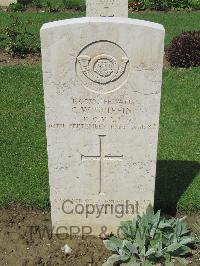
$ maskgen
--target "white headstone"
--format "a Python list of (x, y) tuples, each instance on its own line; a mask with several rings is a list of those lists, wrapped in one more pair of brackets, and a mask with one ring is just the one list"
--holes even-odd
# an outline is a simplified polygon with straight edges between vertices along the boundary
[(86, 0), (86, 13), (87, 17), (95, 17), (99, 16), (104, 17), (128, 17), (128, 0)]
[(0, 0), (0, 6), (8, 6), (12, 3), (17, 3), (17, 0)]
[(150, 203), (154, 204), (154, 193), (160, 106), (164, 37), (164, 31), (163, 26), (154, 23), (124, 18), (99, 18), (81, 18), (61, 21), (45, 24), (41, 30), (45, 105), (51, 198), (52, 220), (55, 232), (60, 233), (74, 226), (79, 227), (80, 233), (83, 226), (90, 226), (93, 234), (99, 234), (105, 225), (109, 231), (115, 232), (120, 220), (130, 219), (134, 215), (143, 212)]

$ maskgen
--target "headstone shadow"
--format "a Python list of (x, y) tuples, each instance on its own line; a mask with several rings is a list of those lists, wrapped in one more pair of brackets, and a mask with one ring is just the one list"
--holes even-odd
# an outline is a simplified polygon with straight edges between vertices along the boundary
[(161, 209), (163, 213), (170, 214), (176, 214), (176, 209), (177, 203), (183, 194), (187, 189), (193, 180), (200, 170), (200, 163), (193, 161), (163, 160), (159, 160), (157, 163), (156, 185), (155, 190), (155, 209)]

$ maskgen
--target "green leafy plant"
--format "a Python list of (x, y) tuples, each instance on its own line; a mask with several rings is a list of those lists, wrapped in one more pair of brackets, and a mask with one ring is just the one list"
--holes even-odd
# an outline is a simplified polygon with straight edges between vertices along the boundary
[(190, 6), (190, 1), (188, 0), (169, 0), (169, 3), (170, 7), (178, 9), (182, 9), (189, 8)]
[(27, 5), (29, 5), (33, 3), (33, 0), (19, 0), (15, 3), (11, 3), (9, 6), (8, 10), (12, 12), (22, 12), (26, 10)]
[(34, 1), (32, 0), (18, 0), (17, 3), (21, 4), (25, 6), (26, 6), (32, 3)]
[(28, 54), (32, 53), (39, 52), (38, 49), (33, 47), (34, 39), (34, 34), (33, 34), (27, 29), (30, 23), (28, 20), (27, 22), (21, 21), (19, 17), (11, 14), (10, 19), (10, 25), (6, 27), (2, 30), (4, 35), (3, 36), (4, 41), (6, 50), (11, 56), (18, 56), (23, 58), (24, 57)]
[[(200, 0), (133, 0), (129, 0), (129, 8), (130, 12), (143, 10), (147, 9), (164, 10), (176, 9), (177, 10), (186, 9), (190, 8), (191, 9), (200, 9)], [(66, 1), (68, 0), (63, 0)]]
[(162, 10), (169, 9), (169, 1), (172, 1), (170, 0), (149, 0), (149, 6), (151, 9)]
[(190, 7), (193, 9), (199, 10), (200, 8), (200, 0), (190, 0)]
[(43, 4), (41, 0), (33, 0), (32, 5), (36, 7), (38, 9), (43, 7)]
[(182, 257), (192, 252), (191, 251), (191, 247), (194, 243), (195, 240), (183, 219), (176, 219), (174, 218), (170, 219), (162, 218), (159, 210), (155, 215), (153, 208), (149, 206), (145, 214), (136, 218), (131, 221), (122, 222), (120, 228), (121, 237), (112, 237), (108, 240), (104, 240), (104, 243), (107, 249), (111, 250), (114, 254), (108, 259), (104, 266), (115, 265), (115, 263), (125, 263), (125, 265), (142, 266), (154, 265), (157, 263), (161, 263), (167, 266), (171, 266), (174, 265), (173, 258), (186, 264), (188, 262)]
[(24, 5), (19, 3), (11, 3), (8, 8), (8, 11), (15, 12), (22, 12), (26, 10), (24, 9), (26, 9)]
[(63, 4), (66, 9), (73, 9), (81, 11), (85, 10), (85, 1), (75, 0), (62, 0)]
[(60, 8), (60, 6), (59, 6), (52, 1), (53, 0), (48, 0), (46, 3), (48, 13), (49, 12), (50, 12), (54, 13), (59, 12)]

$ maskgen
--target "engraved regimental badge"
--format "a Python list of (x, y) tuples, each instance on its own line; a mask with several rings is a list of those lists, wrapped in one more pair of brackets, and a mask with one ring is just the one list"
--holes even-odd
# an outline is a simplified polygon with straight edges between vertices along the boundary
[(76, 66), (76, 72), (79, 77), (85, 88), (96, 93), (103, 94), (109, 93), (118, 90), (126, 81), (128, 77), (129, 67), (129, 60), (125, 52), (117, 45), (111, 42), (107, 41), (98, 41), (87, 46), (81, 51), (77, 57)]

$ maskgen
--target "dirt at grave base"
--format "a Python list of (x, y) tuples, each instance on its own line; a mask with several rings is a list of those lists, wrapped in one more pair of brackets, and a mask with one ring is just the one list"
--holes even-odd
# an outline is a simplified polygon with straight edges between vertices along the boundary
[[(7, 265), (10, 266), (36, 266), (34, 265), (42, 266), (46, 265), (50, 266), (65, 265), (75, 266), (102, 265), (105, 260), (110, 256), (110, 252), (106, 250), (102, 241), (100, 238), (92, 237), (93, 236), (82, 239), (77, 236), (70, 240), (69, 236), (63, 235), (59, 237), (54, 235), (51, 239), (51, 230), (50, 213), (37, 210), (29, 209), (19, 206), (11, 206), (6, 209), (0, 209), (0, 265), (3, 266)], [(66, 243), (72, 248), (72, 252), (69, 256), (65, 256), (61, 249)], [(46, 233), (44, 238), (37, 233), (34, 226), (39, 226), (42, 235), (45, 229), (46, 228), (49, 233), (49, 238)]]
[[(51, 230), (50, 213), (24, 207), (16, 205), (12, 205), (5, 209), (0, 209), (0, 265), (5, 266), (5, 265), (12, 266), (58, 266), (62, 265), (79, 266), (98, 266), (103, 264), (103, 262), (112, 254), (106, 250), (101, 239), (96, 237), (87, 237), (83, 240), (79, 237), (71, 239), (67, 236), (53, 236), (51, 239)], [(188, 258), (191, 266), (196, 266), (200, 265), (200, 257), (198, 251), (196, 251), (193, 257)], [(61, 249), (67, 243), (73, 250), (69, 256), (65, 256)], [(46, 233), (42, 238), (45, 228), (49, 230), (49, 238)], [(35, 231), (36, 227), (34, 226), (39, 226), (41, 235)], [(196, 221), (196, 217), (190, 220), (191, 222)]]
[(28, 55), (24, 58), (17, 57), (12, 57), (2, 49), (0, 47), (0, 66), (10, 66), (23, 65), (21, 66), (34, 65), (41, 64), (41, 58), (40, 54), (34, 54)]

